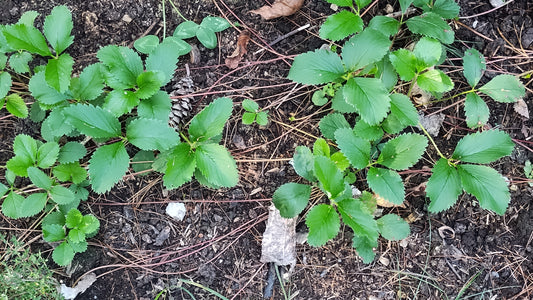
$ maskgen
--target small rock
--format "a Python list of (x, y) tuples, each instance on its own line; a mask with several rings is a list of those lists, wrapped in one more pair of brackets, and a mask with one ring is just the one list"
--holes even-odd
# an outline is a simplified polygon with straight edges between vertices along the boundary
[(184, 204), (185, 203), (177, 202), (172, 202), (167, 205), (166, 212), (166, 214), (178, 221), (182, 221), (185, 216), (186, 212), (186, 208)]
[(122, 18), (122, 22), (123, 21), (127, 23), (129, 23), (133, 20), (132, 19), (129, 15), (125, 14)]
[(149, 244), (153, 242), (151, 238), (148, 234), (143, 234), (141, 237), (141, 239), (145, 242)]
[(496, 8), (501, 6), (505, 4), (506, 1), (504, 0), (489, 0), (490, 4), (494, 7)]
[(160, 232), (156, 238), (155, 241), (154, 245), (159, 246), (161, 246), (164, 242), (164, 241), (168, 239), (170, 235), (170, 228), (169, 226), (165, 226)]

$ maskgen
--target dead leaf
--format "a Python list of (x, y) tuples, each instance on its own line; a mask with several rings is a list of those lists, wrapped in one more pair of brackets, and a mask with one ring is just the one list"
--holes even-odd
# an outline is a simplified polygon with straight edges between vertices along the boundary
[(237, 67), (239, 63), (247, 52), (247, 45), (250, 39), (250, 32), (246, 30), (245, 30), (240, 33), (240, 34), (237, 41), (237, 45), (233, 53), (225, 59), (225, 63), (228, 68), (233, 69), (237, 68)]
[(377, 194), (374, 194), (375, 199), (378, 206), (389, 208), (391, 207), (395, 207), (406, 208), (404, 204), (402, 203), (398, 205), (393, 203), (389, 201)]
[(527, 105), (523, 99), (519, 99), (514, 105), (513, 107), (516, 113), (520, 114), (522, 116), (527, 119), (529, 119), (529, 113)]
[(277, 0), (270, 6), (266, 5), (256, 10), (252, 10), (251, 13), (255, 14), (259, 14), (263, 19), (268, 20), (276, 18), (283, 16), (288, 16), (293, 14), (301, 8), (303, 4), (304, 0)]

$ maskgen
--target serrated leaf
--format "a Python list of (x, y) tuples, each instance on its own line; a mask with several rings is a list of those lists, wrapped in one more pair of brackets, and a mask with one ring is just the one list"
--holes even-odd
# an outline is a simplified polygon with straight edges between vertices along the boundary
[(161, 72), (146, 71), (140, 74), (137, 79), (137, 83), (138, 89), (135, 93), (136, 96), (142, 99), (146, 99), (154, 95), (159, 90), (162, 85), (162, 81), (165, 79)]
[(139, 176), (143, 176), (149, 174), (145, 171), (152, 169), (152, 164), (155, 159), (154, 152), (152, 151), (146, 151), (142, 150), (137, 152), (131, 160), (132, 164), (132, 168), (135, 173), (142, 173), (137, 175)]
[(496, 130), (487, 130), (487, 131), (470, 134), (462, 138), (458, 143), (452, 156), (453, 159), (455, 159), (466, 162), (475, 163), (488, 163), (493, 162), (504, 156), (510, 155), (514, 148), (514, 144), (508, 134), (502, 131)]
[(355, 125), (353, 130), (356, 134), (358, 136), (368, 141), (376, 141), (382, 138), (383, 134), (383, 131), (379, 125), (370, 125), (363, 120), (359, 120)]
[(331, 100), (332, 105), (331, 106), (334, 111), (344, 113), (356, 113), (357, 111), (353, 105), (347, 103), (344, 97), (343, 93), (342, 88), (341, 88), (336, 91), (336, 92), (334, 96)]
[[(6, 96), (10, 89), (12, 84), (12, 82), (10, 74), (7, 72), (4, 72), (0, 73), (0, 100), (1, 98), (3, 102), (3, 98)], [(3, 105), (3, 103), (2, 101), (1, 103), (0, 108), (0, 110)]]
[(345, 72), (344, 67), (340, 58), (336, 53), (325, 49), (313, 51), (301, 54), (295, 57), (288, 75), (288, 79), (303, 84), (321, 84), (335, 81), (341, 77)]
[(403, 170), (411, 167), (421, 158), (428, 144), (427, 138), (424, 135), (408, 133), (399, 136), (388, 141), (384, 146), (377, 161), (381, 164), (389, 168), (397, 170)]
[(41, 134), (44, 139), (48, 141), (58, 141), (61, 136), (68, 134), (74, 131), (74, 127), (69, 123), (65, 121), (65, 117), (62, 113), (63, 109), (58, 107), (51, 111), (49, 115), (43, 122), (41, 128)]
[(221, 189), (222, 187), (222, 186), (214, 184), (214, 183), (208, 181), (207, 179), (198, 168), (197, 168), (194, 173), (194, 176), (195, 178), (200, 184), (201, 185), (214, 190)]
[(256, 122), (258, 125), (265, 126), (268, 124), (268, 111), (261, 111), (257, 113), (256, 118)]
[(69, 265), (72, 261), (74, 257), (75, 253), (74, 250), (71, 245), (65, 241), (55, 248), (52, 254), (52, 257), (55, 263), (56, 263), (60, 266), (65, 266)]
[(59, 163), (71, 163), (77, 161), (81, 159), (86, 155), (87, 151), (85, 147), (86, 146), (84, 146), (78, 142), (68, 142), (64, 145), (63, 145), (59, 151), (58, 157), (57, 159)]
[(51, 167), (57, 160), (59, 153), (60, 149), (58, 144), (54, 142), (47, 142), (39, 147), (37, 154), (37, 166), (44, 169)]
[(89, 174), (92, 187), (95, 192), (100, 193), (104, 193), (110, 190), (116, 183), (122, 179), (129, 167), (129, 157), (123, 142), (118, 142), (112, 144), (106, 145), (99, 148), (94, 152), (89, 162)]
[(413, 52), (406, 49), (399, 49), (389, 54), (389, 58), (396, 71), (402, 80), (409, 81), (413, 79), (416, 74), (416, 69), (417, 59)]
[(386, 116), (390, 107), (390, 99), (387, 91), (379, 79), (373, 78), (367, 78), (357, 77), (349, 79), (343, 88), (343, 92), (346, 102), (355, 106), (359, 114), (364, 121), (370, 125), (375, 125), (381, 122)]
[(314, 182), (317, 180), (314, 174), (314, 159), (313, 155), (311, 151), (308, 147), (302, 146), (298, 146), (295, 150), (295, 155), (294, 153), (292, 164), (297, 174), (309, 181)]
[(451, 80), (445, 73), (440, 70), (436, 69), (431, 69), (419, 75), (417, 79), (417, 83), (421, 89), (431, 92), (443, 93), (452, 90), (454, 86), (454, 84)]
[(185, 39), (190, 38), (196, 36), (197, 30), (198, 32), (199, 25), (195, 23), (192, 21), (185, 21), (187, 22), (180, 23), (176, 28), (173, 34), (173, 36), (181, 39)]
[(31, 161), (36, 161), (37, 157), (37, 150), (38, 152), (37, 142), (31, 137), (24, 134), (20, 134), (15, 137), (13, 144), (13, 150), (16, 156), (20, 156), (21, 157), (26, 158)]
[(461, 181), (464, 190), (477, 198), (481, 207), (495, 212), (500, 215), (504, 215), (507, 207), (510, 201), (510, 194), (504, 178), (495, 170), (487, 166), (463, 164), (458, 166), (458, 171)]
[(87, 235), (91, 235), (97, 232), (100, 226), (100, 222), (99, 221), (95, 216), (91, 215), (84, 215), (82, 219), (81, 224), (77, 227)]
[(251, 112), (254, 113), (258, 111), (259, 107), (259, 106), (255, 101), (248, 99), (244, 99), (246, 100), (243, 100), (241, 105), (243, 109), (247, 111), (247, 112)]
[(101, 64), (93, 64), (84, 68), (78, 78), (75, 77), (71, 79), (70, 89), (73, 95), (74, 99), (79, 100), (86, 100), (88, 101), (96, 99), (102, 92), (104, 85), (103, 81), (103, 77), (101, 73)]
[(327, 141), (322, 138), (318, 138), (313, 145), (313, 155), (316, 156), (324, 156), (329, 158), (330, 156), (330, 148), (327, 142)]
[(63, 182), (71, 181), (75, 184), (79, 184), (87, 179), (87, 173), (86, 169), (80, 166), (79, 162), (71, 162), (73, 163), (68, 163), (57, 165), (59, 166), (54, 167), (53, 171), (53, 175), (59, 180)]
[(400, 5), (402, 13), (405, 14), (408, 8), (414, 0), (399, 0)]
[[(27, 168), (34, 165), (34, 161), (27, 157), (17, 156), (15, 156), (7, 161), (6, 163), (7, 171), (11, 171), (14, 174), (19, 176), (26, 177), (27, 175)], [(6, 179), (8, 178), (6, 175)]]
[(167, 123), (159, 120), (153, 119), (137, 118), (129, 123), (126, 129), (126, 136), (129, 142), (143, 150), (156, 150), (163, 151), (172, 147), (178, 144), (180, 140), (179, 134), (174, 129), (169, 127)]
[(436, 65), (440, 59), (442, 54), (443, 50), (442, 44), (437, 40), (432, 38), (426, 37), (422, 37), (416, 44), (414, 48), (413, 52), (419, 62), (424, 62), (424, 67), (428, 67)]
[(518, 78), (512, 75), (504, 74), (495, 77), (486, 84), (479, 88), (479, 91), (489, 96), (496, 101), (506, 103), (511, 103), (517, 101), (525, 96), (525, 88)]
[(489, 118), (490, 111), (487, 105), (480, 96), (475, 93), (468, 93), (465, 99), (464, 108), (468, 127), (473, 128), (481, 127), (486, 124)]
[(405, 189), (402, 180), (400, 176), (396, 171), (379, 168), (370, 168), (367, 174), (367, 182), (370, 188), (376, 193), (380, 196), (392, 203), (398, 205), (404, 202), (405, 195)]
[(196, 34), (197, 39), (199, 40), (202, 45), (208, 49), (212, 49), (216, 48), (217, 44), (217, 37), (215, 33), (212, 29), (206, 27), (200, 26), (197, 31)]
[(0, 182), (0, 198), (4, 196), (5, 194), (9, 189), (7, 186)]
[(76, 200), (75, 196), (73, 192), (67, 188), (59, 185), (52, 187), (49, 192), (51, 197), (54, 202), (61, 205), (65, 205), (70, 203)]
[(35, 215), (41, 212), (44, 208), (47, 202), (48, 197), (46, 193), (34, 193), (25, 198), (20, 204), (21, 208), (20, 209), (20, 213), (18, 217), (30, 217)]
[(63, 226), (59, 224), (55, 223), (51, 224), (42, 224), (43, 239), (48, 242), (54, 242), (59, 241), (65, 238), (65, 231)]
[(78, 104), (74, 105), (71, 105), (63, 109), (63, 114), (66, 117), (67, 121), (83, 134), (96, 138), (107, 138), (119, 136), (121, 132), (121, 128), (119, 120), (108, 111), (101, 108), (90, 105)]
[(343, 61), (349, 70), (354, 71), (367, 66), (372, 63), (380, 61), (388, 52), (391, 42), (388, 37), (379, 31), (371, 28), (368, 28), (351, 38), (345, 43), (342, 49), (342, 55)]
[[(334, 153), (333, 153), (330, 158), (341, 172), (344, 172), (349, 166), (350, 168), (350, 162), (348, 159), (342, 152), (338, 151)], [(349, 183), (345, 176), (345, 182)]]
[[(44, 119), (46, 116), (46, 112), (42, 109), (41, 108), (38, 102), (35, 102), (31, 104), (30, 109), (29, 116), (31, 120), (35, 123), (41, 123)], [(0, 103), (1, 105), (1, 101), (0, 99)]]
[(52, 179), (46, 174), (41, 170), (35, 167), (31, 167), (27, 168), (28, 176), (34, 185), (39, 188), (46, 190), (50, 189), (52, 185)]
[(342, 217), (343, 222), (347, 225), (353, 230), (356, 235), (361, 236), (365, 236), (372, 240), (377, 240), (378, 236), (378, 225), (372, 214), (367, 211), (361, 201), (352, 198), (348, 198), (339, 202), (337, 207)]
[(9, 65), (15, 72), (20, 73), (27, 73), (30, 71), (29, 67), (29, 63), (33, 58), (33, 57), (30, 53), (25, 51), (20, 51), (22, 52), (13, 53), (9, 58)]
[[(113, 77), (127, 86), (131, 88), (135, 86), (137, 77), (143, 72), (143, 65), (140, 56), (132, 49), (125, 47), (121, 47), (113, 45), (109, 45), (100, 49), (97, 53), (98, 59), (106, 66)], [(147, 60), (147, 70), (148, 68), (148, 58)]]
[(433, 6), (423, 6), (424, 11), (430, 11), (437, 14), (443, 18), (446, 19), (453, 19), (457, 17), (459, 13), (460, 9), (459, 5), (454, 1), (456, 0), (436, 0), (433, 4)]
[(426, 195), (430, 198), (430, 202), (428, 209), (430, 212), (437, 213), (449, 208), (456, 202), (458, 197), (462, 192), (461, 180), (456, 168), (450, 165), (446, 159), (440, 158), (435, 164), (432, 170), (432, 174), (427, 183), (426, 190)]
[(134, 41), (134, 48), (139, 52), (144, 54), (148, 54), (152, 52), (159, 44), (159, 39), (157, 36), (153, 35), (147, 35), (145, 36), (140, 38)]
[(29, 112), (25, 102), (24, 101), (18, 94), (11, 94), (6, 97), (5, 98), (6, 103), (5, 103), (7, 111), (9, 112), (15, 116), (19, 118), (25, 118), (27, 117)]
[(206, 16), (208, 17), (204, 17), (200, 25), (201, 27), (208, 28), (215, 32), (219, 32), (231, 27), (231, 24), (225, 19), (220, 17)]
[(320, 120), (319, 125), (320, 130), (323, 136), (331, 140), (335, 140), (335, 131), (341, 128), (350, 128), (350, 124), (346, 120), (343, 114), (338, 113), (334, 113), (325, 116)]
[(432, 12), (428, 12), (421, 15), (413, 17), (407, 20), (406, 23), (410, 31), (416, 34), (419, 34), (437, 39), (445, 44), (449, 44), (453, 43), (454, 39), (454, 33), (450, 26), (438, 15)]
[(280, 215), (285, 218), (293, 218), (297, 216), (304, 210), (308, 203), (310, 198), (311, 190), (311, 186), (297, 183), (291, 183), (287, 183), (277, 188), (272, 197), (272, 200), (276, 208), (280, 211)]
[(140, 99), (135, 92), (128, 90), (113, 90), (108, 93), (103, 104), (102, 108), (112, 113), (115, 117), (119, 117), (130, 112), (134, 108), (140, 103)]
[(57, 54), (62, 53), (66, 48), (72, 44), (74, 37), (70, 35), (73, 27), (72, 17), (70, 10), (66, 6), (62, 5), (54, 7), (50, 14), (45, 19), (43, 29), (44, 34), (50, 44)]
[(24, 24), (28, 26), (33, 26), (34, 23), (36, 18), (40, 15), (38, 12), (31, 10), (23, 13), (17, 22), (17, 23), (22, 24)]
[(381, 235), (386, 239), (392, 241), (397, 241), (401, 240), (405, 238), (409, 235), (410, 231), (409, 224), (403, 219), (399, 216), (395, 214), (387, 214), (378, 219), (377, 220), (377, 224)]
[(482, 76), (484, 71), (486, 70), (486, 62), (484, 57), (477, 49), (471, 48), (466, 51), (463, 59), (463, 74), (466, 79), (471, 87), (475, 87), (478, 83)]
[(83, 241), (75, 243), (71, 241), (68, 241), (68, 243), (72, 248), (75, 253), (81, 253), (86, 251), (87, 249), (88, 243), (85, 241)]
[(371, 263), (374, 259), (375, 255), (373, 248), (377, 247), (378, 245), (377, 240), (373, 240), (368, 238), (369, 237), (354, 235), (353, 240), (353, 246), (356, 250), (359, 255), (363, 258), (363, 263), (367, 264)]
[(234, 187), (238, 182), (238, 171), (234, 159), (224, 146), (216, 144), (203, 144), (198, 146), (195, 153), (196, 163), (197, 168), (205, 177), (207, 181), (215, 185), (223, 187)]
[(363, 30), (363, 21), (361, 17), (347, 10), (344, 10), (329, 16), (326, 20), (322, 25), (319, 32), (321, 38), (330, 40), (334, 41), (338, 41)]
[(146, 59), (146, 70), (149, 71), (159, 72), (163, 75), (163, 79), (161, 83), (161, 87), (162, 86), (166, 85), (173, 77), (177, 62), (181, 52), (176, 51), (177, 45), (173, 40), (167, 38), (160, 44), (156, 48)]
[(45, 78), (45, 71), (40, 71), (33, 75), (30, 80), (28, 88), (34, 98), (38, 100), (40, 104), (49, 105), (54, 105), (64, 101), (69, 98), (48, 85)]
[(46, 42), (44, 37), (39, 30), (32, 26), (29, 26), (25, 24), (14, 24), (5, 27), (3, 31), (3, 35), (10, 47), (16, 50), (26, 50), (30, 52), (38, 54), (42, 56), (50, 56), (51, 53)]
[(391, 102), (391, 111), (389, 115), (385, 120), (382, 125), (383, 129), (389, 133), (394, 134), (398, 133), (408, 126), (416, 126), (418, 122), (418, 113), (416, 109), (409, 98), (405, 95), (401, 94), (393, 94), (390, 96)]
[(85, 235), (81, 230), (74, 228), (76, 229), (73, 229), (69, 230), (67, 240), (68, 238), (68, 241), (73, 243), (75, 244), (85, 241)]
[(370, 21), (367, 27), (370, 28), (377, 30), (384, 34), (384, 35), (389, 36), (397, 34), (400, 26), (400, 22), (397, 20), (391, 17), (383, 16), (374, 16)]
[(169, 116), (171, 109), (171, 100), (169, 96), (165, 91), (159, 91), (148, 99), (143, 100), (138, 104), (137, 111), (138, 116), (141, 117), (151, 119), (156, 119), (167, 122), (169, 118)]
[(323, 156), (316, 156), (314, 159), (314, 173), (320, 184), (320, 186), (323, 191), (328, 197), (330, 199), (335, 199), (344, 192), (345, 188), (344, 176), (341, 172), (337, 167), (333, 161), (327, 157)]
[(5, 178), (7, 182), (10, 186), (13, 186), (15, 182), (16, 176), (16, 175), (13, 171), (9, 169), (9, 166), (7, 166), (7, 168), (5, 172)]
[(340, 228), (340, 221), (337, 213), (333, 206), (324, 204), (320, 204), (313, 207), (308, 213), (305, 222), (309, 229), (308, 244), (312, 246), (317, 247), (324, 245), (328, 241), (336, 236)]
[(65, 224), (67, 228), (71, 228), (70, 229), (79, 227), (79, 225), (81, 225), (83, 219), (83, 215), (82, 214), (79, 210), (75, 209), (71, 209), (67, 214), (65, 220)]
[(363, 169), (369, 164), (370, 160), (370, 154), (371, 146), (369, 142), (357, 136), (354, 131), (348, 128), (343, 128), (336, 130), (335, 135), (336, 141), (339, 147), (342, 152), (348, 159), (354, 168), (358, 169)]
[(22, 202), (24, 201), (24, 197), (18, 194), (17, 194), (13, 191), (11, 191), (6, 197), (3, 202), (2, 205), (2, 214), (10, 218), (15, 219), (20, 218), (20, 216), (24, 213), (22, 210)]
[(231, 115), (233, 108), (232, 100), (229, 98), (223, 97), (225, 98), (217, 98), (192, 119), (188, 130), (191, 141), (206, 141), (222, 133), (225, 124)]

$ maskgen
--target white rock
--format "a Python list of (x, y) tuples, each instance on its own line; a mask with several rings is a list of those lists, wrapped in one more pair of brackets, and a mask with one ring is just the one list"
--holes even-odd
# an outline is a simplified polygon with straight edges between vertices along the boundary
[(85, 276), (80, 280), (76, 286), (72, 288), (65, 285), (66, 284), (61, 284), (60, 291), (60, 292), (64, 298), (70, 300), (75, 299), (76, 296), (86, 291), (96, 280), (96, 275), (93, 273), (89, 273), (89, 274)]
[(166, 209), (166, 214), (178, 221), (182, 221), (185, 216), (186, 212), (186, 208), (184, 204), (185, 203), (177, 202), (173, 202), (169, 203)]
[(489, 0), (490, 4), (494, 7), (496, 8), (501, 6), (505, 4), (506, 1), (502, 0)]

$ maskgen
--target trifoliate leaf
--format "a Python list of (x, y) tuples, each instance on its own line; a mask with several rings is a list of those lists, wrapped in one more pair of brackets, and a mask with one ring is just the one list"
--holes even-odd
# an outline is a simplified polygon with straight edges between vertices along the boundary
[(72, 261), (74, 257), (75, 253), (74, 250), (70, 244), (65, 241), (55, 248), (52, 254), (52, 257), (55, 263), (56, 263), (60, 266), (65, 266), (69, 265)]
[(293, 81), (304, 84), (321, 84), (335, 81), (341, 77), (345, 72), (343, 64), (339, 56), (334, 52), (324, 49), (308, 52), (296, 56), (289, 71), (288, 78)]
[(14, 24), (6, 26), (3, 31), (3, 35), (10, 47), (16, 50), (26, 50), (32, 53), (38, 54), (42, 56), (50, 56), (51, 54), (50, 49), (49, 49), (44, 37), (39, 30), (32, 26), (24, 24)]
[(382, 138), (384, 132), (383, 131), (380, 125), (370, 125), (363, 120), (359, 120), (355, 125), (353, 130), (356, 134), (358, 136), (368, 141), (376, 141)]
[(70, 35), (73, 27), (72, 17), (70, 10), (66, 6), (62, 5), (54, 7), (50, 14), (45, 19), (43, 28), (44, 34), (50, 44), (57, 54), (62, 53), (66, 48), (72, 44), (74, 37)]
[(487, 105), (479, 95), (475, 93), (468, 93), (465, 100), (464, 107), (466, 118), (467, 123), (468, 127), (473, 128), (481, 127), (486, 124), (489, 118), (490, 111)]
[(420, 34), (426, 36), (437, 39), (445, 44), (450, 44), (454, 42), (454, 33), (450, 26), (438, 15), (432, 12), (428, 12), (421, 15), (409, 18), (406, 23), (410, 31), (416, 34)]
[(30, 53), (25, 51), (20, 51), (22, 52), (17, 52), (12, 54), (9, 58), (9, 65), (15, 72), (20, 73), (27, 73), (30, 71), (29, 67), (29, 63), (33, 58), (33, 57)]
[(101, 73), (101, 64), (93, 64), (84, 68), (79, 77), (75, 77), (71, 79), (70, 89), (73, 95), (74, 99), (79, 100), (86, 100), (88, 101), (96, 99), (102, 92), (104, 85), (103, 81), (103, 77)]
[(322, 138), (318, 138), (313, 145), (313, 155), (316, 156), (324, 156), (329, 158), (330, 157), (330, 153), (331, 151), (329, 146), (326, 140)]
[(50, 192), (50, 196), (54, 202), (61, 205), (65, 205), (70, 203), (76, 200), (76, 198), (73, 192), (67, 188), (62, 186), (57, 185), (59, 186), (53, 186), (49, 192)]
[[(121, 46), (121, 47), (114, 45), (110, 45), (100, 49), (97, 53), (97, 56), (101, 62), (105, 65), (114, 79), (118, 80), (130, 88), (135, 87), (137, 78), (143, 71), (143, 65), (140, 56), (133, 50), (129, 48)], [(148, 68), (148, 58), (147, 60), (147, 70)]]
[(388, 52), (391, 42), (388, 37), (379, 31), (371, 28), (368, 28), (351, 38), (345, 43), (342, 49), (342, 58), (344, 63), (349, 70), (354, 71), (367, 66), (372, 63), (380, 61)]
[(468, 82), (471, 87), (475, 87), (478, 83), (482, 76), (484, 71), (486, 70), (486, 62), (484, 57), (477, 49), (472, 48), (464, 52), (465, 54), (463, 58), (463, 73)]
[(317, 247), (324, 245), (328, 241), (336, 236), (340, 228), (340, 222), (338, 214), (333, 206), (324, 204), (320, 204), (313, 207), (308, 213), (305, 222), (309, 229), (308, 244), (312, 246)]
[(330, 158), (323, 156), (316, 156), (314, 160), (314, 170), (315, 176), (318, 180), (320, 184), (319, 185), (323, 192), (327, 195), (329, 199), (334, 199), (340, 195), (344, 192), (346, 183), (344, 181), (344, 177), (340, 170)]
[(425, 68), (430, 67), (436, 65), (441, 57), (443, 50), (442, 44), (437, 40), (432, 38), (426, 37), (422, 37), (416, 44), (414, 48), (413, 52), (419, 62), (422, 62)]
[(391, 104), (391, 111), (389, 115), (385, 120), (382, 125), (384, 130), (391, 134), (396, 134), (398, 133), (408, 126), (416, 126), (418, 122), (418, 113), (416, 109), (411, 101), (406, 95), (400, 94), (390, 94)]
[(202, 23), (201, 21), (200, 27), (208, 28), (215, 32), (219, 32), (231, 27), (231, 25), (226, 19), (219, 17), (208, 16), (204, 18), (203, 17)]
[(295, 153), (293, 157), (293, 162), (292, 164), (297, 174), (302, 177), (309, 181), (314, 182), (317, 180), (314, 174), (314, 159), (313, 155), (311, 151), (308, 147), (303, 146), (299, 146), (295, 148)]
[(481, 207), (495, 212), (500, 215), (504, 215), (507, 207), (510, 201), (510, 194), (504, 178), (495, 170), (487, 166), (463, 164), (458, 166), (458, 172), (461, 179), (462, 185), (465, 191), (475, 196), (478, 200)]
[(10, 218), (15, 219), (20, 218), (20, 215), (23, 215), (24, 213), (22, 210), (22, 202), (24, 201), (24, 197), (18, 194), (17, 194), (13, 191), (11, 191), (6, 197), (3, 201), (2, 206), (2, 214)]
[(65, 223), (66, 227), (71, 229), (79, 227), (82, 223), (83, 217), (82, 213), (77, 209), (71, 209), (67, 214), (65, 219)]
[(45, 169), (50, 167), (56, 163), (57, 159), (60, 151), (59, 146), (56, 142), (47, 142), (39, 147), (37, 154), (37, 163), (38, 167)]
[(350, 124), (346, 120), (343, 114), (337, 113), (334, 113), (327, 115), (322, 118), (319, 123), (319, 127), (321, 132), (323, 136), (331, 140), (335, 140), (335, 132), (340, 128), (350, 128)]
[[(0, 73), (0, 99), (4, 98), (6, 96), (10, 89), (12, 84), (12, 82), (10, 74), (7, 72), (4, 72)], [(0, 100), (1, 101), (0, 109), (3, 105), (3, 102), (4, 101)]]
[(320, 38), (326, 39), (334, 41), (338, 41), (363, 30), (363, 21), (361, 17), (347, 10), (343, 10), (335, 14), (329, 16), (320, 28)]
[(377, 240), (378, 236), (378, 226), (372, 214), (366, 210), (364, 206), (361, 201), (352, 198), (348, 198), (338, 202), (338, 209), (342, 217), (343, 222), (347, 225), (350, 226), (356, 235), (361, 236), (365, 236), (372, 240)]
[(42, 224), (43, 239), (48, 242), (54, 242), (59, 241), (65, 238), (65, 231), (63, 226), (59, 224), (55, 223), (51, 224)]
[(176, 66), (180, 52), (176, 51), (177, 46), (176, 43), (169, 39), (165, 39), (162, 43), (158, 45), (152, 53), (150, 53), (146, 59), (146, 71), (160, 72), (164, 76), (160, 86), (166, 85), (173, 77)]
[(381, 164), (395, 170), (403, 170), (411, 167), (421, 158), (428, 144), (427, 138), (424, 135), (408, 133), (409, 134), (404, 134), (388, 141), (384, 146), (377, 161)]
[(203, 174), (207, 181), (215, 185), (223, 187), (234, 187), (238, 182), (238, 171), (234, 159), (224, 146), (216, 144), (203, 144), (197, 147), (195, 154), (197, 169)]
[(18, 94), (11, 94), (6, 97), (5, 98), (6, 104), (6, 108), (10, 113), (19, 118), (25, 118), (27, 117), (29, 112), (25, 102), (24, 101)]
[(49, 105), (54, 105), (64, 101), (69, 98), (48, 85), (45, 78), (45, 71), (40, 71), (33, 75), (30, 80), (28, 88), (34, 98), (38, 100), (40, 104)]
[(443, 93), (451, 90), (454, 86), (454, 84), (449, 77), (445, 73), (440, 70), (436, 69), (431, 69), (419, 75), (417, 79), (417, 83), (421, 89), (431, 92)]
[(100, 107), (96, 107), (91, 105), (77, 104), (75, 105), (71, 105), (63, 109), (63, 114), (68, 122), (72, 125), (79, 131), (84, 134), (96, 138), (107, 138), (119, 136), (121, 132), (121, 126), (119, 120), (108, 111), (105, 110)]
[(416, 68), (417, 63), (417, 59), (413, 52), (406, 49), (399, 49), (394, 51), (389, 54), (389, 58), (396, 71), (402, 80), (409, 81), (413, 79), (416, 74), (417, 69)]
[(381, 122), (386, 116), (390, 107), (390, 99), (387, 91), (383, 86), (381, 80), (374, 78), (369, 78), (358, 77), (349, 79), (343, 88), (343, 92), (346, 102), (355, 106), (359, 114), (364, 121), (370, 125), (375, 125)]
[(285, 218), (292, 218), (298, 216), (305, 208), (308, 204), (311, 192), (311, 186), (297, 183), (291, 183), (293, 182), (284, 184), (278, 188), (277, 188), (272, 197), (272, 200), (276, 208), (280, 211), (280, 215)]
[(59, 151), (59, 154), (57, 160), (61, 163), (69, 163), (77, 161), (81, 159), (85, 156), (87, 152), (85, 146), (84, 146), (78, 142), (68, 142), (64, 145), (63, 145)]
[(354, 168), (359, 169), (363, 169), (369, 164), (370, 160), (370, 154), (371, 146), (369, 142), (357, 136), (354, 131), (348, 128), (340, 128), (335, 133), (336, 142), (342, 152), (348, 159)]
[(353, 240), (353, 246), (356, 250), (359, 255), (363, 258), (363, 262), (366, 264), (370, 263), (374, 260), (375, 254), (373, 250), (373, 248), (377, 247), (378, 246), (377, 239), (375, 240), (370, 239), (366, 236), (362, 236), (354, 235)]
[(384, 34), (384, 35), (389, 36), (397, 34), (400, 26), (400, 22), (397, 20), (391, 17), (383, 16), (374, 16), (370, 21), (367, 27), (373, 29), (377, 30)]
[(180, 140), (179, 134), (174, 129), (169, 127), (168, 123), (154, 119), (136, 118), (127, 125), (126, 132), (126, 136), (129, 142), (143, 150), (155, 150), (164, 151), (178, 144)]
[(89, 162), (89, 174), (92, 187), (95, 192), (100, 193), (104, 193), (110, 190), (116, 183), (122, 179), (129, 167), (129, 157), (124, 145), (121, 141), (113, 144), (103, 146), (97, 149), (93, 154)]
[(176, 28), (173, 34), (173, 36), (178, 38), (181, 39), (185, 39), (190, 38), (196, 36), (197, 30), (198, 32), (199, 25), (195, 23), (192, 21), (185, 21), (187, 22), (180, 23)]
[(87, 173), (86, 169), (80, 166), (79, 162), (75, 161), (77, 162), (67, 163), (61, 164), (53, 168), (53, 175), (59, 180), (63, 182), (71, 181), (75, 184), (79, 184), (87, 179)]
[(454, 205), (458, 197), (462, 192), (461, 180), (456, 168), (450, 165), (446, 159), (440, 158), (435, 164), (432, 170), (432, 174), (427, 183), (426, 190), (426, 194), (430, 199), (430, 203), (428, 209), (430, 212), (437, 213), (447, 209)]
[(377, 220), (377, 224), (379, 228), (380, 234), (386, 239), (392, 241), (397, 241), (401, 240), (405, 238), (409, 235), (410, 231), (409, 224), (403, 219), (399, 216), (395, 214), (388, 214), (383, 216)]
[(216, 99), (205, 108), (192, 119), (189, 128), (189, 133), (191, 141), (206, 141), (221, 134), (225, 124), (231, 115), (233, 107), (231, 99), (225, 97)]
[(405, 195), (405, 189), (402, 180), (400, 176), (397, 172), (391, 170), (379, 168), (370, 168), (367, 174), (367, 182), (370, 188), (376, 193), (380, 196), (392, 203), (398, 205), (404, 202)]
[(518, 78), (512, 75), (503, 74), (495, 77), (490, 81), (486, 84), (480, 87), (479, 91), (489, 96), (496, 101), (506, 103), (511, 103), (517, 101), (525, 96), (525, 88)]
[(134, 48), (139, 52), (145, 54), (150, 54), (159, 44), (159, 39), (157, 36), (153, 35), (147, 35), (145, 36), (140, 38), (134, 41)]
[(487, 130), (487, 131), (470, 134), (462, 138), (458, 143), (452, 156), (453, 159), (473, 163), (488, 163), (493, 162), (504, 156), (510, 155), (514, 148), (514, 144), (508, 134), (502, 131), (496, 130)]
[(46, 174), (41, 170), (35, 167), (31, 167), (27, 168), (28, 176), (34, 185), (39, 188), (46, 190), (50, 189), (52, 185), (52, 179)]
[(171, 100), (169, 96), (166, 92), (162, 91), (158, 91), (157, 93), (148, 99), (143, 100), (138, 104), (137, 111), (138, 116), (149, 119), (157, 119), (166, 122), (168, 121), (171, 108)]

